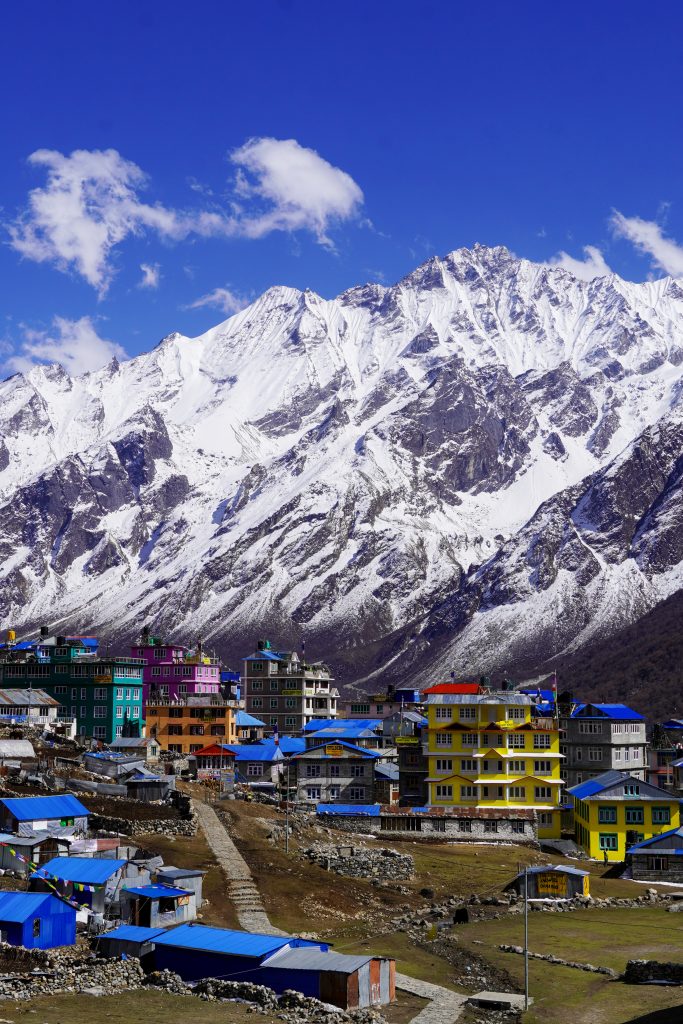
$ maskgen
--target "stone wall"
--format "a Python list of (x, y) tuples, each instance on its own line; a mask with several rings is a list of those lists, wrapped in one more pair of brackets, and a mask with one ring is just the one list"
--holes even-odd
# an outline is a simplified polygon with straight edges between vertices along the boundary
[(320, 865), (327, 870), (349, 877), (400, 880), (410, 879), (414, 873), (414, 861), (412, 856), (398, 853), (390, 849), (327, 845), (317, 843), (302, 852), (302, 857)]
[(671, 882), (683, 884), (683, 856), (668, 856), (668, 870), (657, 870), (647, 867), (652, 855), (634, 855), (632, 857), (632, 877), (636, 880), (655, 882)]
[(189, 819), (176, 818), (163, 818), (136, 820), (97, 814), (91, 814), (89, 821), (89, 831), (105, 831), (127, 836), (138, 836), (150, 834), (157, 834), (191, 836), (196, 836), (198, 825), (194, 811)]
[(628, 960), (623, 978), (624, 982), (632, 984), (665, 983), (679, 985), (683, 985), (683, 963), (660, 962), (651, 960)]
[[(524, 832), (513, 831), (515, 819), (466, 816), (461, 817), (402, 815), (383, 815), (377, 817), (327, 814), (318, 816), (318, 824), (347, 833), (377, 835), (395, 840), (406, 839), (410, 841), (439, 842), (482, 842), (491, 843), (502, 842), (537, 846), (537, 826), (532, 818), (520, 819), (524, 826)], [(487, 821), (497, 821), (497, 832), (487, 831)], [(409, 827), (407, 821), (415, 822), (415, 827)], [(467, 823), (463, 828), (461, 822)]]

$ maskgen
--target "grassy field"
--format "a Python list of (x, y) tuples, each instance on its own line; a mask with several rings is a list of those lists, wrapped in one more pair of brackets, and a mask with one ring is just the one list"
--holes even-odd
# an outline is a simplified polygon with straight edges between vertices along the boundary
[[(195, 998), (151, 991), (123, 992), (111, 997), (98, 997), (71, 994), (36, 999), (26, 1003), (0, 1002), (0, 1020), (21, 1024), (90, 1024), (94, 1021), (106, 1021), (110, 1024), (134, 1024), (146, 1020), (171, 1024), (185, 1024), (192, 1020), (201, 1019), (202, 1024), (264, 1024), (282, 1024), (278, 1018), (269, 1014), (256, 1014), (243, 1004), (206, 1002)], [(390, 1024), (408, 1024), (426, 1003), (422, 1000), (402, 993), (396, 1004), (386, 1009), (385, 1015)]]

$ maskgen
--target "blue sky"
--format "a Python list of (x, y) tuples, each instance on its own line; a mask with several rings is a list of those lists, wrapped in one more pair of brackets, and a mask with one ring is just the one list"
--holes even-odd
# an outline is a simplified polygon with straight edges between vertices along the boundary
[(4, 10), (0, 35), (1, 232), (0, 287), (3, 373), (56, 357), (72, 372), (95, 367), (115, 353), (131, 355), (150, 348), (173, 329), (195, 336), (274, 283), (311, 288), (328, 297), (366, 279), (392, 283), (428, 256), (476, 243), (505, 244), (519, 255), (541, 261), (560, 260), (586, 277), (610, 269), (632, 280), (683, 272), (683, 8), (667, 0), (650, 9), (641, 3), (485, 3), (277, 0), (223, 3), (79, 2), (58, 5), (41, 1)]

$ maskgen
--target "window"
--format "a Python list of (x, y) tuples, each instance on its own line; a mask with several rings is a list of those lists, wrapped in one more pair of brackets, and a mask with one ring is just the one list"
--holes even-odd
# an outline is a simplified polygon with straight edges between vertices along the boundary
[(349, 791), (351, 800), (361, 800), (361, 801), (365, 799), (365, 787), (350, 787)]
[(617, 834), (607, 833), (599, 833), (599, 849), (603, 851), (616, 851), (618, 848), (618, 838)]
[(656, 807), (652, 806), (652, 824), (670, 824), (670, 807)]
[(624, 796), (639, 796), (639, 786), (632, 784), (626, 784), (624, 787)]
[(184, 709), (183, 707), (171, 707), (169, 710), (169, 718), (182, 718)]
[(296, 718), (291, 716), (285, 718), (285, 726), (288, 727), (294, 727), (296, 724)]
[(647, 866), (649, 871), (668, 871), (668, 856), (647, 856)]
[(98, 725), (94, 727), (93, 735), (95, 739), (104, 739), (106, 736), (106, 730), (105, 726)]
[(202, 749), (202, 744), (190, 744), (190, 745), (189, 749), (190, 753), (194, 753)]
[(534, 792), (536, 802), (541, 802), (539, 801), (547, 802), (552, 800), (552, 791), (551, 787), (545, 786), (541, 786), (539, 787), (535, 787)]
[(68, 671), (68, 666), (64, 665), (59, 665), (55, 666), (54, 670), (56, 674), (66, 674)]
[(285, 699), (285, 706), (288, 708), (293, 708), (297, 705), (296, 704), (295, 698), (293, 698), (289, 697)]
[(94, 718), (107, 718), (107, 710), (106, 706), (100, 706), (95, 706), (94, 711)]
[(137, 705), (131, 709), (131, 718), (134, 719), (139, 719), (140, 715), (140, 709)]
[(552, 769), (551, 768), (551, 760), (534, 760), (534, 774), (550, 774)]
[(257, 764), (251, 763), (247, 765), (247, 776), (255, 777), (262, 775), (262, 764)]
[(351, 765), (351, 776), (357, 778), (364, 777), (365, 773), (365, 765)]
[(153, 666), (151, 670), (151, 674), (154, 678), (161, 675), (161, 671), (160, 667), (156, 666)]
[(72, 718), (76, 718), (77, 716), (77, 706), (72, 705), (70, 708), (70, 713)]
[(507, 707), (506, 712), (506, 718), (513, 720), (525, 720), (526, 711), (524, 707), (513, 706), (515, 707)]
[(117, 688), (116, 691), (116, 698), (119, 700), (123, 699), (123, 688)]
[(436, 785), (436, 799), (439, 800), (452, 799), (453, 793), (453, 789), (452, 785)]
[(336, 778), (340, 777), (340, 767), (337, 763), (337, 765), (332, 764), (334, 765), (330, 765), (329, 773), (330, 777)]
[(309, 778), (317, 778), (321, 776), (321, 765), (306, 765), (306, 776)]
[(178, 744), (169, 744), (168, 747), (169, 751), (173, 753), (182, 753), (182, 745)]
[(437, 706), (435, 713), (436, 719), (452, 720), (452, 709), (449, 707), (441, 706)]
[(263, 689), (263, 685), (262, 681), (258, 680), (254, 680), (251, 684), (251, 689), (254, 691), (260, 691)]
[(603, 823), (610, 824), (616, 824), (617, 820), (617, 808), (612, 806), (608, 807), (599, 807), (598, 812), (598, 823), (603, 824)]
[(39, 937), (41, 932), (41, 919), (36, 917), (33, 921), (32, 931), (34, 939), (35, 938)]
[(94, 692), (94, 697), (95, 701), (107, 701), (107, 689), (104, 687), (95, 687)]
[(77, 688), (73, 687), (71, 689), (71, 698), (74, 699), (77, 697)]
[(270, 681), (270, 691), (274, 691), (276, 692), (278, 691), (279, 683), (277, 679)]
[(598, 762), (602, 761), (602, 749), (598, 747), (588, 747), (588, 760), (594, 762)]
[(452, 747), (452, 737), (450, 733), (436, 733), (436, 745), (441, 746)]
[(521, 786), (510, 786), (510, 800), (522, 800), (526, 799), (526, 791), (525, 787)]
[(478, 746), (478, 737), (477, 733), (462, 733), (462, 746)]
[(441, 832), (445, 833), (446, 829), (446, 824), (445, 820), (435, 819), (432, 822), (432, 832)]
[(339, 797), (341, 792), (341, 787), (338, 785), (331, 785), (328, 790), (330, 799), (334, 799)]
[(370, 705), (363, 703), (357, 703), (351, 705), (351, 714), (369, 714), (370, 710)]
[(524, 760), (516, 760), (512, 759), (514, 760), (509, 761), (509, 774), (524, 774), (526, 769), (526, 764)]
[(583, 734), (602, 734), (602, 722), (580, 721), (579, 724), (579, 732)]
[(615, 761), (621, 761), (622, 759), (622, 748), (620, 747), (615, 747), (614, 750), (614, 755)]
[(507, 744), (508, 748), (516, 748), (521, 749), (525, 748), (526, 742), (526, 737), (522, 734), (515, 733), (513, 734), (509, 734), (507, 738)]
[(202, 725), (194, 725), (190, 725), (189, 734), (193, 736), (203, 736), (206, 728)]
[(116, 726), (116, 738), (121, 737), (122, 733), (122, 726), (118, 725), (120, 726)]
[(274, 728), (275, 727), (279, 725), (277, 717), (270, 717), (269, 722), (270, 726)]
[(452, 772), (453, 767), (453, 763), (452, 759), (437, 759), (436, 764), (436, 772)]
[(261, 698), (256, 697), (252, 699), (252, 706), (254, 709), (258, 708), (262, 708), (263, 704), (263, 702)]
[(494, 799), (503, 800), (503, 786), (482, 786), (482, 796), (487, 799)]
[(525, 834), (525, 822), (520, 820), (513, 820), (511, 823), (511, 829), (512, 833), (519, 834)]
[(538, 814), (538, 823), (539, 827), (551, 827), (553, 824), (553, 817), (552, 813), (543, 812)]
[(81, 705), (80, 710), (80, 716), (81, 718), (85, 718), (87, 714), (87, 706), (83, 705)]
[(382, 705), (381, 703), (376, 705), (376, 713), (378, 714), (382, 714), (383, 712), (383, 703)]
[(181, 736), (183, 731), (182, 725), (174, 724), (169, 724), (168, 729), (168, 735)]
[[(462, 759), (460, 762), (460, 771), (467, 773), (476, 773), (478, 770), (478, 766), (477, 762), (473, 759)], [(437, 771), (438, 769), (438, 762), (437, 760)]]
[(461, 799), (466, 800), (471, 800), (476, 798), (476, 787), (469, 785), (464, 785), (460, 787)]
[(533, 743), (534, 750), (550, 749), (551, 745), (551, 736), (547, 733), (543, 733), (539, 734), (534, 734)]
[(256, 661), (252, 663), (252, 671), (255, 673), (259, 673), (263, 672), (263, 663)]
[(498, 824), (499, 824), (497, 820), (484, 820), (484, 833), (489, 833), (489, 834), (498, 832)]
[(67, 691), (67, 687), (62, 685), (60, 685), (55, 687), (55, 694), (58, 695), (65, 695)]
[[(124, 717), (124, 710), (122, 706), (117, 706), (116, 709), (116, 719), (120, 719)], [(106, 713), (106, 709), (102, 709), (105, 710)]]
[(472, 720), (476, 719), (477, 715), (477, 708), (470, 706), (464, 706), (459, 708), (459, 716), (460, 720)]
[(278, 699), (276, 698), (271, 698), (270, 701), (270, 708), (273, 709), (277, 709), (278, 705)]
[(135, 688), (133, 691), (133, 699), (137, 701), (140, 700), (141, 692), (139, 688)]
[(625, 818), (626, 824), (644, 824), (644, 809), (641, 807), (627, 807), (625, 811)]

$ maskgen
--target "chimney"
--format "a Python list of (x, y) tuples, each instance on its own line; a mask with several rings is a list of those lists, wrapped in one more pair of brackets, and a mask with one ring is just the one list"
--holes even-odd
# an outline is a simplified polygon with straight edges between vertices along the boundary
[(43, 638), (47, 638), (49, 635), (49, 630), (48, 626), (44, 625), (43, 624), (40, 628), (40, 637)]
[(64, 636), (57, 636), (56, 641), (56, 645), (59, 647), (64, 646), (66, 642), (66, 637)]

